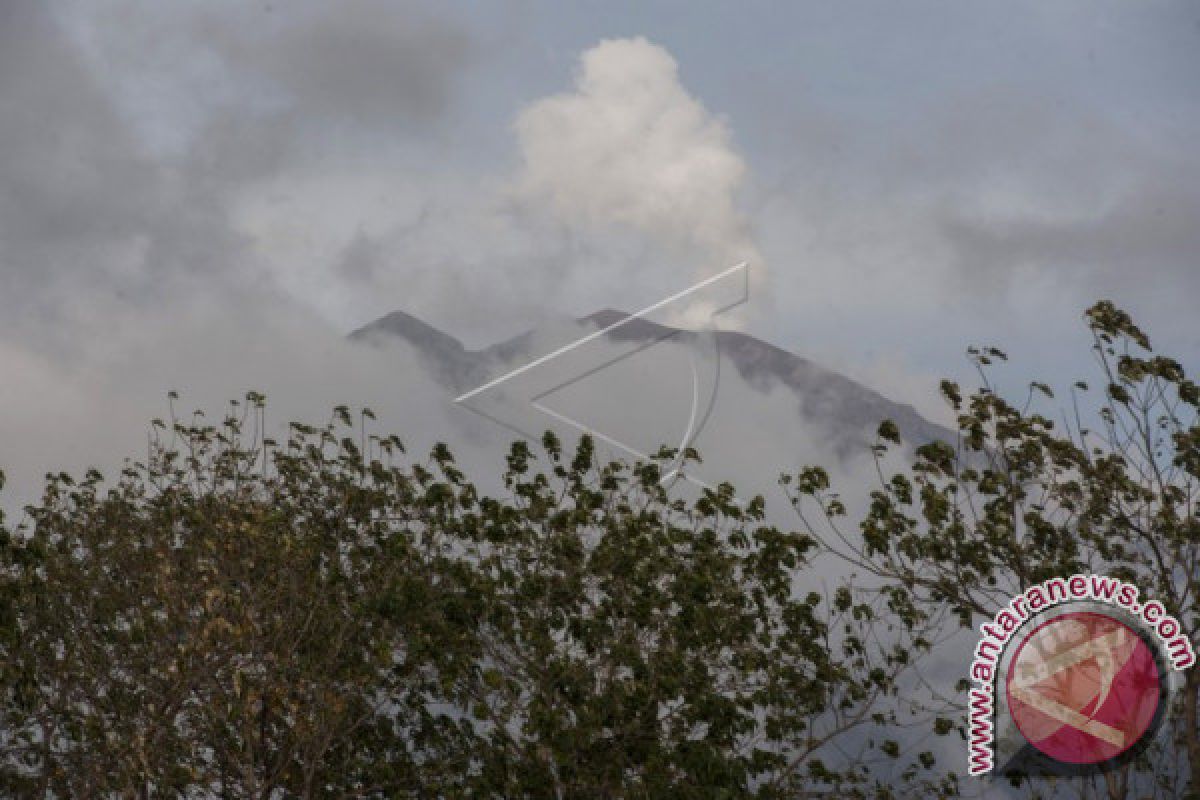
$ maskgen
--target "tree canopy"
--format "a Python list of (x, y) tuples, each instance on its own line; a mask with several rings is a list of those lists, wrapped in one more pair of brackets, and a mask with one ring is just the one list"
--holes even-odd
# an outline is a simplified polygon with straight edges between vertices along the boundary
[(264, 399), (253, 394), (220, 424), (161, 422), (147, 462), (130, 464), (111, 489), (93, 472), (80, 481), (55, 474), (24, 529), (4, 534), (0, 658), (4, 677), (0, 783), (9, 794), (44, 797), (123, 796), (315, 797), (319, 796), (704, 797), (890, 794), (890, 788), (856, 759), (829, 760), (829, 742), (857, 738), (858, 751), (895, 761), (896, 742), (855, 733), (887, 722), (884, 704), (920, 641), (921, 614), (912, 614), (888, 643), (875, 633), (877, 611), (842, 587), (831, 597), (796, 590), (816, 541), (763, 523), (761, 498), (742, 506), (725, 485), (689, 504), (670, 496), (660, 481), (660, 463), (601, 463), (587, 437), (569, 456), (551, 434), (537, 451), (520, 441), (507, 454), (504, 497), (483, 496), (439, 445), (423, 463), (406, 463), (396, 437), (364, 440), (345, 407), (324, 428), (293, 424), (288, 442), (274, 443), (255, 430)]
[[(1072, 384), (1069, 402), (1053, 413), (1054, 391), (1046, 383), (1030, 382), (1026, 394), (1014, 401), (1000, 392), (990, 376), (1007, 355), (996, 348), (973, 348), (968, 352), (979, 369), (980, 386), (968, 395), (955, 382), (942, 382), (941, 391), (957, 418), (957, 442), (937, 442), (917, 448), (906, 468), (891, 475), (882, 470), (866, 513), (851, 520), (824, 468), (813, 466), (783, 480), (809, 530), (852, 565), (923, 609), (947, 608), (967, 627), (991, 618), (1011, 598), (1048, 578), (1083, 573), (1107, 574), (1129, 582), (1170, 609), (1194, 643), (1200, 634), (1200, 389), (1177, 360), (1154, 353), (1149, 338), (1126, 313), (1109, 302), (1099, 302), (1085, 313), (1099, 373), (1098, 397), (1083, 380)], [(1137, 762), (1094, 779), (1094, 797), (1200, 797), (1200, 671), (1188, 670), (1165, 736)], [(900, 443), (894, 425), (883, 423), (875, 450), (880, 456)], [(965, 706), (965, 684), (958, 687), (958, 704)]]
[[(263, 435), (264, 397), (251, 393), (215, 425), (198, 416), (153, 421), (150, 452), (109, 484), (99, 473), (48, 476), (42, 499), (16, 525), (0, 523), (0, 793), (25, 797), (948, 797), (975, 791), (914, 741), (906, 679), (951, 618), (973, 626), (1024, 587), (1083, 569), (1123, 577), (1161, 599), (1195, 637), (1200, 620), (1200, 393), (1177, 362), (1154, 354), (1144, 333), (1118, 308), (1101, 302), (1087, 313), (1103, 378), (1103, 399), (1090, 407), (1086, 384), (1077, 384), (1062, 424), (1034, 402), (1052, 403), (1050, 386), (1038, 383), (1016, 404), (989, 382), (989, 369), (1005, 355), (992, 348), (972, 350), (982, 381), (971, 393), (947, 381), (941, 388), (957, 417), (957, 440), (916, 447), (906, 469), (888, 474), (881, 456), (900, 444), (894, 424), (880, 426), (878, 485), (861, 513), (844, 505), (825, 468), (809, 466), (781, 479), (799, 513), (797, 531), (768, 524), (761, 496), (743, 504), (727, 484), (685, 501), (660, 481), (671, 451), (639, 464), (603, 460), (587, 436), (568, 449), (554, 435), (512, 445), (501, 473), (503, 491), (484, 493), (440, 444), (426, 458), (409, 459), (399, 438), (363, 434), (368, 412), (339, 407), (325, 426), (293, 423), (284, 442)], [(1165, 743), (1125, 769), (1096, 778), (1083, 794), (1182, 796), (1200, 770), (1199, 682), (1191, 671)], [(926, 708), (919, 733), (956, 739), (962, 724)], [(868, 581), (824, 582), (815, 560), (832, 556)], [(962, 705), (964, 687), (945, 686), (943, 701)]]

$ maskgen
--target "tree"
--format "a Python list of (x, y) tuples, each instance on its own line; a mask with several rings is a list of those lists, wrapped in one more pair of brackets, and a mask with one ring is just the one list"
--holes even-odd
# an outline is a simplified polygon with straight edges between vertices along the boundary
[[(1006, 355), (993, 347), (968, 351), (980, 371), (981, 387), (966, 398), (958, 385), (943, 381), (942, 393), (957, 416), (957, 443), (938, 442), (917, 448), (910, 468), (886, 475), (881, 456), (900, 443), (894, 424), (882, 424), (877, 445), (880, 483), (854, 533), (846, 529), (848, 514), (824, 470), (814, 466), (784, 480), (807, 527), (848, 562), (921, 608), (951, 610), (964, 626), (974, 626), (996, 613), (1012, 596), (1048, 578), (1083, 572), (1105, 573), (1129, 581), (1161, 601), (1182, 621), (1187, 635), (1195, 642), (1200, 623), (1200, 390), (1177, 361), (1155, 354), (1145, 333), (1113, 303), (1100, 302), (1085, 314), (1103, 382), (1103, 397), (1093, 400), (1086, 382), (1073, 385), (1071, 409), (1061, 424), (1036, 409), (1035, 400), (1053, 398), (1051, 387), (1034, 382), (1021, 405), (1006, 400), (991, 381), (991, 368)], [(1200, 797), (1200, 671), (1189, 670), (1173, 716), (1170, 745), (1147, 751), (1139, 761), (1095, 779), (1083, 792), (1102, 792), (1115, 799), (1129, 796)], [(959, 705), (965, 709), (965, 686), (960, 686)]]
[[(602, 463), (586, 437), (568, 459), (554, 436), (544, 438), (540, 455), (520, 441), (509, 452), (503, 492), (487, 497), (459, 470), (443, 445), (421, 463), (406, 464), (397, 437), (366, 437), (343, 406), (323, 428), (293, 424), (283, 445), (262, 436), (263, 397), (252, 393), (216, 426), (197, 418), (155, 423), (150, 454), (106, 487), (100, 474), (52, 476), (24, 523), (0, 535), (0, 792), (22, 797), (656, 797), (894, 796), (904, 784), (931, 796), (950, 794), (954, 783), (937, 779), (929, 753), (905, 754), (889, 736), (899, 677), (926, 645), (927, 617), (912, 606), (899, 615), (841, 585), (829, 597), (797, 589), (809, 576), (814, 538), (765, 525), (761, 498), (741, 506), (725, 485), (688, 504), (660, 486), (661, 463)], [(870, 767), (869, 757), (900, 766), (889, 779)]]
[[(426, 712), (419, 693), (433, 690), (431, 671), (444, 657), (421, 643), (443, 616), (464, 603), (461, 587), (428, 581), (423, 559), (436, 557), (397, 535), (389, 516), (413, 513), (411, 478), (400, 470), (363, 466), (350, 442), (334, 447), (331, 427), (320, 430), (295, 425), (288, 447), (272, 455), (270, 476), (262, 470), (262, 451), (242, 444), (243, 413), (219, 426), (174, 423), (172, 441), (156, 441), (148, 463), (130, 465), (114, 488), (102, 492), (100, 475), (92, 472), (78, 485), (66, 474), (50, 477), (41, 506), (29, 509), (29, 529), (6, 535), (4, 551), (4, 787), (14, 795), (39, 797), (178, 796), (201, 789), (223, 797), (321, 796), (438, 785), (440, 774), (417, 771), (415, 750), (455, 749), (456, 725)], [(397, 643), (410, 644), (403, 660), (396, 657)], [(251, 396), (249, 410), (261, 412), (261, 398)]]

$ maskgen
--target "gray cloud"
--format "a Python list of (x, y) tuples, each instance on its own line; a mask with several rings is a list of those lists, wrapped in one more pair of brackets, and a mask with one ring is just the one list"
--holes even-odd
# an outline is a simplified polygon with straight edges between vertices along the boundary
[(968, 343), (996, 343), (1015, 355), (1025, 376), (1065, 383), (1091, 374), (1081, 315), (1089, 304), (1105, 297), (1127, 307), (1169, 352), (1194, 364), (1198, 332), (1187, 306), (1200, 290), (1200, 245), (1194, 220), (1200, 218), (1200, 161), (1184, 138), (1150, 125), (1135, 128), (1086, 103), (1001, 86), (969, 95), (928, 100), (880, 132), (830, 116), (809, 121), (799, 129), (792, 169), (764, 186), (756, 219), (768, 258), (776, 265), (772, 285), (790, 301), (791, 316), (776, 319), (776, 339), (802, 352), (816, 352), (890, 396), (913, 403), (929, 414), (938, 404), (932, 390), (941, 376), (973, 380), (961, 352)]
[(471, 41), (464, 30), (432, 15), (427, 7), (413, 2), (389, 3), (376, 0), (355, 0), (332, 7), (323, 5), (298, 24), (288, 24), (268, 42), (242, 41), (234, 51), (235, 64), (259, 69), (288, 90), (298, 114), (343, 119), (389, 128), (433, 121), (445, 110), (455, 77), (460, 74), (471, 53)]
[(273, 274), (255, 253), (253, 235), (241, 230), (234, 214), (247, 188), (307, 165), (314, 154), (313, 141), (354, 146), (354, 136), (374, 136), (381, 130), (433, 124), (446, 105), (451, 86), (469, 55), (469, 38), (457, 28), (415, 5), (355, 2), (331, 12), (322, 5), (291, 6), (287, 15), (212, 6), (145, 9), (120, 2), (85, 7), (18, 2), (4, 5), (0, 44), (0, 263), (6, 286), (0, 304), (9, 314), (11, 336), (16, 316), (52, 318), (59, 331), (73, 322), (82, 297), (163, 304), (191, 291), (221, 292), (274, 282), (287, 294), (288, 275)]
[(1176, 291), (1200, 294), (1200, 230), (1195, 222), (1200, 218), (1200, 166), (1183, 159), (1148, 158), (1123, 182), (1129, 184), (1101, 202), (1082, 193), (1076, 199), (1079, 210), (1077, 219), (1053, 220), (1035, 212), (1017, 213), (1006, 219), (990, 219), (948, 212), (942, 229), (965, 269), (1016, 276), (1030, 269), (1055, 273), (1065, 282), (1086, 286), (1098, 294), (1129, 295), (1150, 273)]
[[(165, 413), (165, 392), (174, 387), (184, 392), (184, 403), (218, 411), (223, 401), (256, 387), (271, 393), (278, 418), (321, 419), (336, 402), (373, 403), (400, 430), (398, 404), (419, 430), (450, 431), (442, 398), (402, 351), (370, 356), (348, 347), (340, 331), (294, 298), (287, 274), (272, 273), (237, 218), (238, 201), (250, 187), (304, 165), (317, 123), (334, 132), (349, 119), (354, 129), (386, 121), (386, 110), (368, 120), (334, 96), (351, 91), (336, 81), (373, 80), (362, 92), (368, 105), (386, 101), (397, 118), (435, 122), (464, 40), (418, 14), (403, 36), (398, 33), (403, 7), (362, 4), (334, 27), (329, 43), (313, 32), (329, 30), (313, 11), (288, 23), (287, 31), (260, 35), (277, 60), (261, 68), (292, 80), (286, 104), (254, 84), (213, 89), (227, 69), (240, 69), (226, 54), (209, 61), (238, 17), (225, 17), (222, 28), (197, 9), (130, 9), (117, 2), (101, 12), (18, 2), (0, 6), (0, 316), (0, 361), (5, 373), (0, 399), (0, 462), (13, 480), (3, 505), (29, 501), (44, 470), (100, 465), (110, 472), (123, 456), (137, 454), (149, 418)], [(376, 91), (388, 80), (374, 69), (408, 70), (391, 76), (398, 90), (385, 98)], [(381, 60), (385, 41), (397, 37), (395, 61)], [(324, 124), (312, 106), (330, 102)], [(290, 60), (309, 59), (303, 75)]]
[(128, 260), (139, 233), (144, 233), (158, 203), (155, 167), (140, 157), (128, 132), (39, 4), (19, 2), (5, 4), (0, 29), (0, 198), (0, 264), (7, 288), (0, 302), (28, 299), (30, 291), (51, 285), (67, 274), (94, 279), (116, 259)]
[[(294, 352), (275, 317), (305, 319), (331, 336), (395, 308), (408, 309), (480, 345), (559, 313), (583, 315), (603, 305), (635, 307), (688, 285), (704, 253), (760, 249), (775, 267), (757, 297), (782, 298), (757, 332), (853, 374), (928, 412), (936, 405), (920, 394), (969, 340), (1016, 338), (1031, 346), (1050, 335), (1052, 313), (1069, 323), (1095, 294), (1171, 306), (1170, 325), (1187, 328), (1186, 298), (1197, 292), (1196, 157), (1160, 131), (1131, 131), (1126, 117), (1017, 84), (955, 95), (897, 91), (898, 114), (880, 127), (803, 100), (764, 95), (759, 118), (726, 118), (708, 91), (726, 53), (712, 54), (708, 83), (675, 45), (632, 40), (569, 47), (520, 39), (489, 68), (520, 58), (526, 72), (495, 74), (478, 67), (480, 26), (423, 3), (354, 2), (348, 5), (207, 3), (152, 7), (110, 2), (5, 3), (0, 34), (0, 304), (6, 358), (51, 388), (50, 375), (109, 361), (135, 378), (137, 361), (118, 358), (115, 342), (169, 341), (170, 319), (203, 319), (188, 329), (200, 337), (207, 325), (266, 351)], [(741, 147), (743, 128), (785, 128), (802, 117), (783, 162)], [(499, 86), (515, 99), (497, 116), (458, 107), (464, 97), (477, 104)], [(225, 374), (221, 358), (193, 357), (196, 380)], [(130, 377), (121, 383), (158, 397), (168, 386)], [(506, 83), (535, 69), (550, 76), (512, 90)], [(791, 85), (787, 74), (754, 89)], [(573, 85), (570, 65), (585, 54)]]
[[(336, 258), (340, 275), (354, 282), (340, 286), (341, 306), (361, 308), (380, 297), (405, 297), (404, 307), (433, 315), (435, 321), (484, 340), (514, 331), (502, 326), (558, 313), (587, 314), (601, 304), (639, 306), (649, 298), (669, 294), (741, 260), (748, 260), (760, 285), (766, 271), (738, 202), (747, 171), (726, 121), (706, 109), (682, 84), (674, 59), (665, 49), (642, 38), (605, 40), (581, 53), (571, 87), (525, 104), (515, 116), (511, 146), (519, 160), (510, 170), (498, 166), (481, 180), (448, 168), (438, 174), (402, 173), (389, 163), (335, 164), (295, 178), (274, 191), (291, 199), (278, 205), (254, 201), (249, 204), (250, 226), (263, 230), (325, 231), (325, 243), (339, 243), (327, 253), (297, 253), (311, 275), (319, 275)], [(344, 186), (350, 213), (328, 213), (330, 186)]]

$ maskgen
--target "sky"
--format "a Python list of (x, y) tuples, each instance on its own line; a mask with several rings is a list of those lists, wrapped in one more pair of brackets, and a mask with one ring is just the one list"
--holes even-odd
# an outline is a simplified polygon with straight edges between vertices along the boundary
[(1081, 313), (1103, 297), (1130, 310), (1160, 347), (1195, 369), (1200, 365), (1200, 147), (1200, 6), (1183, 2), (825, 3), (632, 3), (200, 2), (0, 1), (0, 464), (27, 473), (137, 449), (135, 434), (171, 388), (208, 407), (249, 388), (268, 389), (283, 414), (316, 415), (337, 402), (395, 404), (394, 422), (436, 429), (453, 418), (408, 353), (384, 361), (346, 348), (344, 334), (393, 309), (409, 312), (477, 348), (559, 317), (582, 316), (601, 308), (638, 309), (742, 259), (752, 270), (750, 302), (725, 322), (830, 366), (937, 418), (936, 380), (970, 375), (962, 353), (969, 344), (998, 344), (1013, 357), (1001, 378), (1016, 390), (1033, 378), (1061, 387), (1094, 373)]

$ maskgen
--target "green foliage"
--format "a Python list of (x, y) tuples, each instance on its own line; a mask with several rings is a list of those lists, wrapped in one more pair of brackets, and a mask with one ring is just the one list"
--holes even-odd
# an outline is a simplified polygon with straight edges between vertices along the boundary
[[(111, 489), (93, 472), (80, 481), (54, 475), (23, 528), (0, 538), (0, 793), (36, 797), (200, 796), (793, 797), (803, 792), (890, 796), (895, 791), (856, 759), (839, 758), (830, 743), (869, 749), (865, 731), (888, 723), (898, 678), (922, 647), (916, 610), (890, 639), (877, 630), (880, 612), (849, 587), (837, 587), (832, 603), (817, 592), (798, 593), (816, 544), (811, 537), (764, 524), (761, 498), (742, 506), (725, 485), (689, 504), (665, 492), (659, 463), (600, 463), (586, 437), (568, 459), (550, 434), (539, 453), (520, 441), (508, 453), (503, 496), (484, 496), (440, 444), (423, 463), (403, 464), (399, 439), (363, 436), (343, 406), (323, 428), (294, 423), (283, 446), (261, 436), (263, 397), (252, 394), (220, 423), (157, 421), (149, 460), (129, 465)], [(910, 784), (931, 764), (923, 753), (911, 764)], [(890, 740), (881, 753), (911, 762)]]
[[(930, 647), (944, 614), (970, 626), (1031, 584), (1084, 569), (1123, 577), (1164, 602), (1195, 639), (1200, 621), (1200, 392), (1178, 362), (1158, 355), (1127, 314), (1103, 302), (1086, 314), (1104, 379), (1098, 401), (1078, 382), (1063, 426), (1034, 407), (1055, 398), (1049, 385), (1033, 382), (1023, 403), (1009, 402), (988, 377), (1008, 356), (992, 347), (970, 350), (983, 382), (972, 392), (946, 380), (941, 391), (957, 417), (957, 439), (916, 447), (907, 469), (888, 474), (883, 458), (901, 442), (897, 426), (883, 423), (874, 446), (880, 478), (853, 530), (843, 529), (851, 513), (822, 467), (781, 478), (806, 526), (797, 533), (766, 524), (761, 497), (742, 504), (725, 484), (687, 503), (659, 483), (669, 452), (643, 463), (601, 462), (587, 437), (569, 454), (555, 437), (511, 446), (496, 494), (480, 491), (441, 444), (422, 463), (407, 462), (398, 437), (366, 437), (360, 424), (374, 415), (338, 406), (325, 427), (294, 423), (282, 445), (262, 435), (264, 397), (251, 393), (218, 424), (154, 420), (151, 452), (110, 486), (98, 474), (49, 476), (42, 500), (15, 530), (0, 524), (0, 795), (41, 797), (881, 797), (957, 795), (957, 779), (918, 747), (962, 731), (959, 719), (930, 708), (922, 737), (903, 736), (904, 678)], [(1096, 796), (1170, 796), (1200, 771), (1200, 680), (1192, 670), (1172, 720), (1177, 767), (1163, 770), (1160, 750), (1082, 790)], [(832, 552), (867, 580), (830, 585), (817, 561)]]
[[(846, 510), (824, 471), (812, 467), (782, 481), (810, 530), (851, 565), (887, 585), (902, 608), (911, 604), (935, 615), (940, 608), (955, 614), (964, 627), (990, 617), (1019, 592), (1048, 578), (1083, 572), (1105, 573), (1129, 581), (1168, 606), (1196, 642), (1200, 626), (1200, 392), (1177, 361), (1154, 354), (1148, 336), (1110, 302), (1100, 302), (1085, 313), (1104, 384), (1104, 399), (1091, 400), (1086, 382), (1076, 382), (1063, 427), (1034, 409), (1034, 399), (1052, 400), (1051, 387), (1035, 381), (1021, 405), (1007, 401), (991, 381), (991, 368), (1007, 357), (995, 348), (971, 348), (968, 353), (979, 369), (981, 386), (967, 396), (955, 382), (942, 381), (942, 394), (957, 417), (957, 442), (935, 442), (916, 448), (910, 466), (899, 474), (884, 475), (882, 457), (898, 441), (895, 425), (882, 425), (875, 449), (881, 477), (855, 535), (843, 529)], [(1110, 772), (1098, 786), (1108, 797), (1126, 797), (1134, 785), (1170, 798), (1200, 775), (1200, 672), (1190, 670), (1173, 723), (1175, 740), (1119, 774)], [(1184, 755), (1182, 766), (1168, 771), (1160, 765), (1178, 762), (1171, 748)], [(947, 720), (933, 721), (937, 734), (950, 731)], [(965, 706), (965, 687), (959, 687), (959, 706)]]

